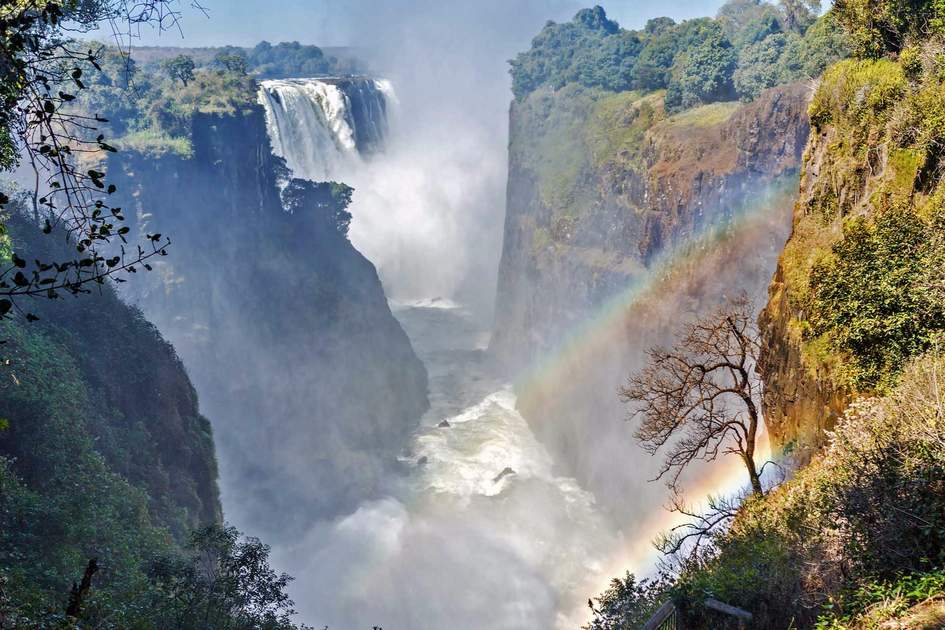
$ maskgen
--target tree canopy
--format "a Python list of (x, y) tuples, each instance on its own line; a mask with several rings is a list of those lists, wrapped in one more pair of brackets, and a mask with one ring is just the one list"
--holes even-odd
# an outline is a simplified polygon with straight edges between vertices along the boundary
[(673, 112), (704, 103), (735, 99), (752, 100), (763, 90), (779, 84), (819, 75), (829, 64), (846, 54), (839, 31), (830, 15), (818, 19), (820, 8), (818, 0), (782, 0), (777, 4), (755, 0), (731, 0), (721, 7), (716, 18), (700, 18), (677, 23), (669, 17), (651, 19), (640, 32), (621, 29), (599, 6), (580, 11), (571, 22), (559, 24), (550, 21), (534, 39), (530, 49), (510, 61), (514, 96), (520, 100), (543, 85), (558, 89), (570, 83), (617, 92), (635, 89), (646, 91), (668, 89), (666, 107)]

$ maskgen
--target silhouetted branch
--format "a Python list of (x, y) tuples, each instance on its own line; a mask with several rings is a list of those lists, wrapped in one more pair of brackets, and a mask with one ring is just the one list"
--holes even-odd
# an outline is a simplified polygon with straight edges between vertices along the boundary
[(657, 479), (668, 478), (668, 486), (677, 490), (681, 473), (693, 460), (713, 461), (721, 454), (737, 454), (746, 466), (754, 493), (763, 493), (754, 457), (760, 421), (759, 405), (762, 384), (755, 371), (760, 345), (754, 323), (754, 310), (748, 298), (742, 295), (705, 318), (686, 327), (672, 350), (653, 348), (648, 351), (649, 364), (640, 372), (631, 376), (620, 392), (620, 398), (631, 406), (629, 420), (641, 419), (635, 434), (645, 450), (652, 454), (665, 449), (666, 455)]

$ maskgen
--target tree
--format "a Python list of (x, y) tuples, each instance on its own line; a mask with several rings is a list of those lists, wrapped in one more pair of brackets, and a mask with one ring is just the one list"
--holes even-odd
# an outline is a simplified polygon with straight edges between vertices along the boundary
[(582, 630), (624, 630), (643, 627), (651, 616), (666, 601), (672, 582), (668, 577), (662, 574), (650, 579), (639, 580), (632, 574), (627, 572), (624, 578), (613, 578), (608, 589), (597, 598), (587, 601), (593, 618)]
[(779, 8), (784, 21), (785, 28), (803, 34), (816, 20), (821, 10), (821, 4), (820, 0), (779, 0)]
[(770, 36), (759, 42), (747, 45), (739, 52), (738, 67), (734, 72), (733, 79), (734, 86), (739, 96), (746, 101), (754, 100), (763, 90), (786, 82), (791, 79), (791, 69), (786, 63), (782, 63), (782, 54), (787, 44), (787, 38), (782, 34), (778, 33)]
[[(85, 166), (90, 160), (79, 160), (117, 151), (97, 129), (106, 119), (76, 108), (77, 94), (86, 88), (89, 73), (102, 73), (102, 48), (75, 41), (74, 33), (86, 33), (107, 24), (114, 31), (119, 48), (124, 50), (144, 25), (151, 25), (161, 30), (176, 27), (179, 13), (174, 6), (179, 0), (112, 0), (53, 2), (46, 0), (22, 0), (0, 6), (0, 161), (0, 170), (12, 170), (25, 161), (35, 177), (30, 201), (32, 219), (51, 235), (56, 227), (72, 241), (78, 256), (68, 260), (39, 260), (28, 251), (7, 252), (0, 264), (0, 320), (20, 311), (29, 320), (36, 317), (21, 310), (20, 302), (25, 298), (60, 298), (62, 293), (81, 294), (121, 272), (133, 273), (150, 268), (147, 259), (166, 254), (167, 239), (155, 238), (126, 250), (128, 227), (118, 225), (124, 219), (120, 208), (107, 203), (117, 187), (108, 183), (104, 172)], [(0, 193), (0, 211), (9, 210), (10, 196)]]
[(702, 104), (728, 100), (734, 96), (733, 76), (737, 60), (735, 50), (718, 24), (710, 22), (700, 29), (701, 35), (698, 43), (677, 58), (677, 66), (674, 70), (673, 80), (669, 84), (665, 102), (668, 111), (677, 111)]
[(179, 55), (163, 61), (162, 66), (166, 74), (173, 80), (180, 80), (185, 86), (195, 78), (195, 71), (196, 65), (192, 57), (185, 55)]
[(646, 451), (653, 454), (664, 448), (668, 451), (658, 478), (669, 476), (669, 485), (676, 491), (681, 473), (692, 462), (698, 460), (713, 461), (721, 454), (737, 454), (744, 463), (754, 495), (763, 495), (759, 469), (755, 460), (756, 444), (760, 423), (761, 382), (755, 371), (760, 346), (754, 322), (754, 311), (749, 300), (743, 296), (731, 301), (703, 319), (686, 327), (681, 333), (672, 350), (653, 348), (648, 351), (649, 363), (644, 369), (630, 377), (626, 386), (620, 389), (620, 398), (631, 407), (629, 419), (642, 418), (635, 435)]
[(155, 561), (149, 572), (150, 582), (156, 586), (153, 600), (147, 608), (158, 629), (197, 630), (208, 628), (227, 628), (233, 630), (296, 630), (291, 618), (295, 613), (292, 601), (285, 591), (292, 578), (284, 573), (278, 574), (269, 565), (270, 548), (255, 538), (241, 539), (241, 533), (234, 528), (212, 525), (193, 531), (185, 557), (170, 556)]
[(248, 68), (248, 62), (245, 54), (236, 49), (220, 51), (214, 58), (213, 65), (225, 72), (232, 72), (241, 75), (246, 75)]

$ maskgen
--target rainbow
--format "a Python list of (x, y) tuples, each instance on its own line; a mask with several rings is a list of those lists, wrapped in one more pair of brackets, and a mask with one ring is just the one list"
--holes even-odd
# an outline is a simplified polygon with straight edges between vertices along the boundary
[(739, 244), (753, 239), (759, 232), (771, 227), (776, 213), (771, 211), (773, 207), (790, 207), (796, 195), (797, 179), (793, 176), (779, 178), (748, 202), (735, 210), (726, 220), (714, 222), (682, 244), (664, 251), (644, 273), (637, 277), (624, 289), (609, 299), (592, 315), (575, 328), (559, 345), (543, 354), (515, 380), (516, 393), (521, 397), (527, 396), (535, 390), (567, 384), (567, 368), (575, 358), (598, 356), (600, 350), (622, 341), (623, 325), (640, 308), (662, 295), (671, 294), (688, 276), (687, 272), (708, 262), (719, 251), (732, 250)]
[[(581, 323), (554, 348), (544, 353), (514, 381), (519, 402), (556, 395), (573, 387), (576, 380), (573, 376), (581, 368), (627, 344), (627, 328), (648, 314), (653, 305), (689, 289), (695, 275), (709, 276), (721, 265), (731, 266), (733, 252), (749, 252), (752, 245), (772, 239), (772, 231), (782, 226), (796, 198), (797, 180), (795, 176), (785, 176), (776, 180), (723, 220), (707, 226), (684, 244), (666, 251), (624, 289), (606, 302), (590, 317)], [(648, 518), (634, 525), (632, 532), (627, 532), (627, 541), (608, 562), (609, 566), (600, 572), (601, 581), (595, 594), (605, 589), (611, 579), (629, 570), (641, 576), (651, 573), (660, 556), (652, 543), (657, 535), (683, 522), (679, 515), (661, 508), (653, 510)], [(740, 462), (729, 458), (705, 467), (698, 480), (687, 486), (687, 497), (697, 498), (696, 505), (703, 505), (707, 495), (731, 495), (745, 487), (745, 475)], [(768, 457), (766, 436), (759, 446), (763, 459)]]

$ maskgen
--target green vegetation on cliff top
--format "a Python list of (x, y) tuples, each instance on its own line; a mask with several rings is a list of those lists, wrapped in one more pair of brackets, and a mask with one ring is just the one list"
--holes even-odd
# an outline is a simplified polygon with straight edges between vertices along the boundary
[(678, 111), (706, 103), (739, 99), (751, 100), (767, 88), (818, 75), (831, 63), (845, 55), (845, 46), (831, 16), (816, 19), (816, 2), (784, 1), (778, 6), (757, 0), (731, 0), (719, 10), (718, 17), (689, 20), (678, 24), (668, 18), (652, 19), (641, 32), (625, 30), (608, 18), (600, 6), (580, 11), (571, 22), (560, 24), (549, 22), (533, 41), (531, 48), (511, 61), (514, 95), (521, 101), (543, 85), (557, 90), (571, 83), (610, 92), (666, 90), (666, 106), (669, 111)]

